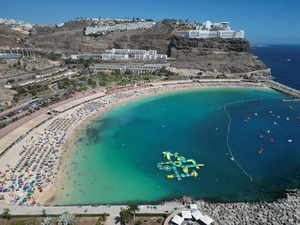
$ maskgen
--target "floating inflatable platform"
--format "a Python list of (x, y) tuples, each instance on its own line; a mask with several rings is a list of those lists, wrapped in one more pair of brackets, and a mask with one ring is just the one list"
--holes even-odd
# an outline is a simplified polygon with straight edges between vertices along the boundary
[(171, 179), (176, 178), (181, 181), (182, 178), (191, 177), (197, 177), (198, 175), (199, 174), (195, 171), (198, 170), (205, 165), (203, 164), (199, 164), (193, 159), (185, 159), (185, 157), (177, 155), (179, 154), (177, 153), (173, 153), (166, 151), (167, 152), (162, 152), (164, 157), (169, 161), (165, 162), (161, 162), (157, 163), (157, 168), (168, 172), (173, 170), (173, 173), (167, 175), (167, 178)]

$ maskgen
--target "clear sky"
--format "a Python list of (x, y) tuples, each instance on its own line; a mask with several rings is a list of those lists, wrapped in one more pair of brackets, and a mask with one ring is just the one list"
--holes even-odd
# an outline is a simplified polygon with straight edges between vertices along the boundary
[(300, 44), (300, 0), (1, 0), (0, 9), (0, 17), (3, 18), (20, 20), (35, 24), (57, 24), (71, 20), (77, 17), (82, 17), (91, 18), (95, 17), (108, 18), (134, 18), (146, 19), (150, 18), (156, 21), (160, 21), (165, 18), (178, 19), (201, 22), (208, 20), (215, 22), (230, 22), (231, 29), (240, 29), (245, 31), (245, 38), (252, 44)]

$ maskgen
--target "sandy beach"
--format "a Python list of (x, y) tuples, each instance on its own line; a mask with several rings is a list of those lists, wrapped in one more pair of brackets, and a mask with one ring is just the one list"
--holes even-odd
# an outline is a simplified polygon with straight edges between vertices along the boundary
[[(237, 81), (229, 81), (225, 82), (215, 82), (195, 83), (177, 84), (173, 82), (156, 84), (155, 85), (132, 88), (128, 89), (124, 88), (110, 89), (110, 93), (100, 98), (87, 103), (83, 103), (64, 112), (55, 114), (43, 124), (35, 129), (6, 152), (0, 159), (0, 182), (2, 191), (1, 195), (4, 195), (3, 203), (26, 205), (50, 205), (64, 187), (62, 182), (66, 177), (66, 170), (69, 162), (68, 161), (73, 145), (79, 134), (94, 118), (120, 104), (124, 104), (139, 98), (161, 93), (189, 89), (204, 88), (245, 87), (266, 88), (264, 84), (260, 83), (244, 83)], [(93, 95), (89, 96), (92, 100)]]

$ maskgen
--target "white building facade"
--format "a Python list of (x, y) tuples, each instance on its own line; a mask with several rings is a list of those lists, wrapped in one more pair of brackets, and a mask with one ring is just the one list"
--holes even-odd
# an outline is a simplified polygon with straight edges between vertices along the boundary
[(178, 30), (175, 34), (189, 38), (217, 38), (215, 37), (224, 38), (244, 38), (244, 31), (242, 30), (231, 30), (230, 25), (229, 27), (229, 22), (212, 23), (209, 21), (205, 21), (202, 26), (198, 27), (194, 30)]
[(112, 48), (114, 49), (105, 50), (105, 53), (93, 54), (87, 54), (71, 55), (70, 58), (75, 60), (80, 58), (87, 59), (93, 58), (94, 59), (99, 59), (103, 61), (118, 60), (151, 60), (166, 59), (168, 58), (166, 54), (157, 54), (157, 50), (150, 50), (130, 49), (116, 49)]

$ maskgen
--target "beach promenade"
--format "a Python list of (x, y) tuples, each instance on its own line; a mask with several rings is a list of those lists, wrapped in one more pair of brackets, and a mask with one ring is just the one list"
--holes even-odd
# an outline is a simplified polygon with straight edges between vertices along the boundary
[[(103, 93), (87, 93), (83, 96), (78, 96), (60, 104), (51, 106), (51, 111), (57, 112), (48, 117), (28, 133), (26, 130), (22, 130), (24, 137), (18, 141), (14, 140), (15, 136), (12, 136), (12, 132), (22, 125), (37, 119), (34, 116), (27, 121), (17, 121), (19, 125), (12, 124), (6, 134), (2, 130), (0, 142), (15, 142), (0, 159), (0, 184), (2, 191), (0, 195), (4, 195), (4, 200), (0, 200), (0, 212), (5, 208), (9, 208), (12, 214), (40, 214), (43, 208), (47, 209), (47, 214), (60, 214), (65, 211), (72, 213), (84, 213), (85, 209), (89, 213), (107, 213), (111, 215), (108, 224), (115, 224), (114, 218), (119, 215), (120, 208), (125, 206), (79, 206), (66, 206), (60, 207), (43, 205), (51, 205), (51, 201), (57, 196), (63, 185), (65, 169), (68, 165), (67, 160), (78, 133), (96, 116), (117, 105), (146, 96), (161, 93), (181, 90), (203, 88), (222, 88), (226, 87), (235, 88), (268, 88), (264, 83), (245, 83), (238, 80), (228, 80), (224, 81), (216, 80), (208, 81), (202, 82), (187, 82), (183, 83), (173, 82), (156, 83), (145, 87), (139, 87), (128, 90), (116, 90), (107, 95)], [(283, 220), (287, 224), (295, 224), (300, 223), (299, 192), (294, 193), (287, 198), (274, 203), (237, 203), (215, 204), (202, 201), (197, 201), (198, 208), (221, 224), (263, 224), (282, 224)], [(140, 208), (142, 213), (173, 211), (183, 206), (180, 202), (175, 201), (159, 205), (157, 209), (144, 206)], [(35, 116), (43, 116), (48, 109), (46, 109)], [(236, 214), (236, 210), (240, 212), (242, 216)]]

